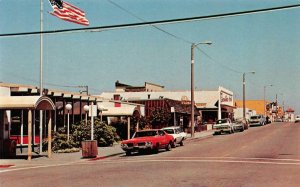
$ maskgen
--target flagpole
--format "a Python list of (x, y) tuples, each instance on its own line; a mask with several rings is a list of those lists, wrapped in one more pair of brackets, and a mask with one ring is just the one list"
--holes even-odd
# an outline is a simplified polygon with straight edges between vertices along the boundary
[(40, 28), (41, 32), (40, 37), (40, 94), (42, 97), (43, 93), (43, 33), (42, 35), (43, 29), (43, 0), (41, 0), (40, 6), (41, 4), (40, 19)]
[[(43, 0), (40, 0), (40, 28), (41, 32), (40, 37), (40, 96), (43, 96), (43, 33), (42, 35), (43, 29)], [(44, 111), (40, 110), (40, 124), (39, 131), (40, 129), (39, 137), (40, 135), (39, 153), (42, 154), (42, 141), (43, 123), (43, 112)]]

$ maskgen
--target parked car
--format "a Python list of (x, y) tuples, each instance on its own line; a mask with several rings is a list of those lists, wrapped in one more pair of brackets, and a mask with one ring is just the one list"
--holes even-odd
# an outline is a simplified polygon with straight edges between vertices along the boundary
[(231, 121), (232, 120), (225, 118), (227, 119), (221, 119), (216, 121), (216, 124), (214, 124), (215, 134), (221, 134), (223, 132), (230, 133), (228, 134), (234, 133), (233, 125)]
[(295, 123), (300, 122), (300, 115), (296, 115), (295, 118)]
[(163, 130), (167, 133), (173, 136), (174, 138), (174, 142), (173, 147), (176, 147), (176, 144), (180, 144), (178, 145), (183, 146), (184, 144), (183, 140), (184, 141), (187, 137), (187, 134), (184, 132), (183, 132), (181, 128), (177, 126), (174, 126), (170, 127), (166, 127), (161, 129)]
[(238, 123), (242, 123), (244, 127), (244, 130), (247, 130), (249, 127), (249, 120), (247, 119), (242, 118), (238, 118), (238, 120), (237, 118), (235, 122)]
[(138, 152), (149, 151), (156, 152), (156, 153), (161, 149), (163, 148), (170, 152), (171, 148), (171, 147), (174, 143), (174, 138), (173, 136), (168, 134), (164, 131), (159, 129), (152, 129), (150, 130), (144, 130), (135, 132), (132, 138), (132, 139), (122, 141), (121, 143), (121, 147), (126, 153), (126, 155), (131, 155), (132, 152)]
[(233, 125), (234, 132), (238, 132), (236, 131), (243, 132), (244, 130), (244, 126), (242, 122), (234, 122)]
[(274, 122), (283, 122), (283, 118), (276, 118), (275, 117)]
[(262, 115), (253, 115), (255, 116), (251, 116), (249, 122), (250, 122), (250, 126), (258, 126), (258, 125), (262, 126), (266, 124), (266, 118)]
[(245, 130), (245, 126), (243, 122), (241, 121), (235, 121), (234, 123), (233, 121), (233, 126), (234, 132), (238, 132), (236, 131), (243, 132)]

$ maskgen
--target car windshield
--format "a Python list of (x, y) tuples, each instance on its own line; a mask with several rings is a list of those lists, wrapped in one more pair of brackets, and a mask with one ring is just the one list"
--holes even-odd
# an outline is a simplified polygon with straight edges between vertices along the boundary
[(260, 116), (251, 116), (250, 119), (260, 119)]
[(163, 129), (166, 133), (170, 134), (174, 134), (174, 130), (172, 129)]
[(157, 135), (157, 131), (138, 131), (140, 132), (136, 132), (133, 137), (135, 138), (138, 137), (142, 137), (153, 136)]
[(217, 124), (227, 123), (227, 120), (225, 119), (220, 119), (222, 120), (217, 120), (216, 123)]

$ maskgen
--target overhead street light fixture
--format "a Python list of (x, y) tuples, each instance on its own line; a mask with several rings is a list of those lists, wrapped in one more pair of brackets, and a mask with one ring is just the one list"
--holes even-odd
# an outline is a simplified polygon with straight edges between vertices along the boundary
[(194, 137), (194, 125), (195, 127), (194, 120), (194, 103), (195, 105), (194, 100), (194, 48), (201, 44), (210, 45), (213, 43), (210, 41), (203, 41), (205, 42), (201, 42), (196, 44), (192, 43), (191, 48), (191, 136)]

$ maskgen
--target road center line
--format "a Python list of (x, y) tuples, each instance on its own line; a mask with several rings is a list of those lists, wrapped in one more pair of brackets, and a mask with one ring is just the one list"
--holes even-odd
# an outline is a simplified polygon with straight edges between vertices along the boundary
[[(232, 159), (239, 160), (258, 160), (275, 161), (285, 161), (296, 162), (300, 162), (300, 159), (284, 159), (268, 158), (251, 158), (235, 157), (160, 157), (158, 158), (165, 159), (207, 159), (212, 160), (210, 159), (218, 160), (216, 159), (226, 160), (230, 159), (231, 161)], [(148, 157), (146, 158), (138, 158), (141, 159), (146, 160), (150, 158), (152, 158), (153, 157)], [(135, 160), (137, 159), (135, 158), (131, 158)]]
[(147, 159), (149, 160), (132, 160), (108, 161), (102, 162), (105, 163), (109, 164), (116, 163), (135, 163), (152, 162), (194, 162), (192, 163), (196, 162), (221, 163), (237, 163), (254, 164), (262, 164), (279, 165), (300, 165), (300, 163), (288, 162), (277, 162), (259, 161), (254, 161), (236, 160), (177, 160), (165, 160), (167, 159), (161, 160), (153, 160)]

